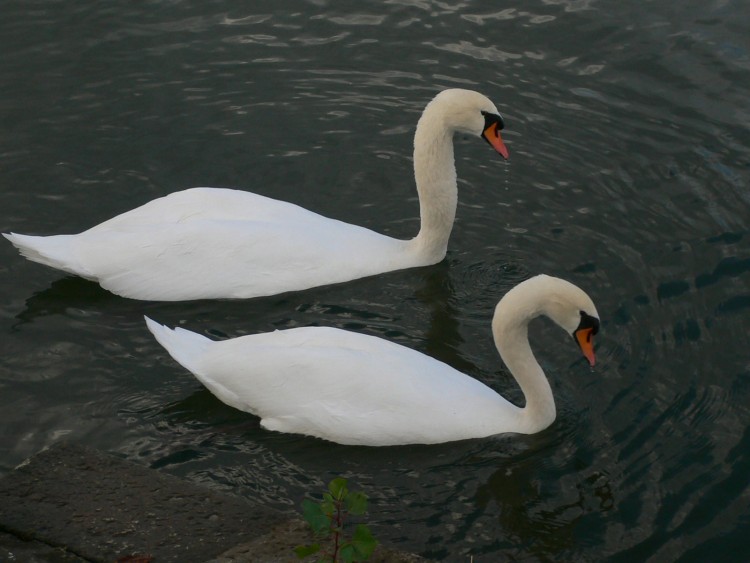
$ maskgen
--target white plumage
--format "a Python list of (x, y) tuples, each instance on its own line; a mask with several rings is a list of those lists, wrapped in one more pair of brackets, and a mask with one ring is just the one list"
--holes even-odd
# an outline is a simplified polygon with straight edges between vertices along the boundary
[(170, 329), (146, 318), (148, 328), (170, 355), (198, 378), (217, 397), (230, 406), (260, 416), (262, 426), (270, 430), (311, 435), (339, 443), (375, 446), (436, 443), (488, 436), (506, 432), (535, 433), (547, 427), (555, 418), (554, 400), (547, 379), (532, 354), (527, 337), (527, 325), (536, 315), (545, 314), (578, 339), (584, 353), (593, 364), (591, 336), (598, 327), (598, 314), (589, 297), (576, 286), (558, 278), (539, 275), (516, 286), (498, 303), (491, 327), (500, 354), (526, 396), (525, 408), (516, 407), (484, 384), (428, 356), (380, 338), (332, 328), (314, 327), (298, 328), (216, 341), (180, 328)]
[(503, 122), (494, 105), (486, 97), (473, 91), (453, 89), (441, 92), (426, 106), (415, 132), (414, 160), (415, 178), (420, 200), (421, 227), (417, 236), (410, 240), (395, 239), (358, 226), (327, 218), (289, 203), (234, 189), (196, 188), (170, 194), (115, 217), (77, 235), (37, 236), (3, 234), (29, 259), (97, 282), (115, 294), (136, 299), (173, 301), (209, 298), (246, 298), (269, 295), (345, 281), (399, 269), (433, 264), (444, 258), (456, 211), (457, 193), (452, 137), (457, 130), (482, 136), (507, 159), (507, 151), (498, 132)]

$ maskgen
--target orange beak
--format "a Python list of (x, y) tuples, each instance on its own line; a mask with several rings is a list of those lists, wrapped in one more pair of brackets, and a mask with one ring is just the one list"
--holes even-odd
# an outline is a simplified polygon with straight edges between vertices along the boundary
[(482, 135), (496, 151), (506, 159), (509, 159), (509, 152), (503, 141), (499, 131), (497, 122), (493, 122), (483, 131)]
[(592, 334), (593, 330), (592, 328), (583, 328), (575, 331), (575, 338), (583, 354), (589, 362), (592, 367), (595, 365), (595, 359)]

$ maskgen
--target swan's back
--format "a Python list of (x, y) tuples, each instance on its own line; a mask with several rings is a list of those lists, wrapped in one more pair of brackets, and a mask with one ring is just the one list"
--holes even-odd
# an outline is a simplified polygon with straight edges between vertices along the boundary
[[(506, 413), (509, 424), (519, 410), (483, 384), (426, 355), (382, 339), (332, 328), (308, 327), (247, 336), (218, 342), (205, 339), (209, 344), (200, 346), (200, 354), (183, 361), (196, 342), (187, 330), (172, 331), (151, 321), (148, 326), (173, 357), (187, 368), (220, 399), (231, 406), (260, 416), (264, 427), (272, 430), (316, 436), (344, 444), (387, 445), (418, 443), (436, 443), (496, 434), (498, 422)], [(163, 331), (173, 332), (171, 339), (163, 337)]]
[(141, 226), (214, 220), (231, 221), (246, 221), (261, 220), (270, 222), (282, 220), (300, 223), (320, 221), (321, 216), (294, 204), (242, 190), (219, 188), (198, 187), (175, 192), (148, 202), (141, 206), (112, 218), (89, 229), (88, 233), (108, 231), (128, 230)]

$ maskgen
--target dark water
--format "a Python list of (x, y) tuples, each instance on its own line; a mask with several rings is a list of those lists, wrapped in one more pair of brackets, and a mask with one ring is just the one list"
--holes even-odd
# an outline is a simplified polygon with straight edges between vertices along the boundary
[[(0, 21), (0, 230), (42, 234), (77, 232), (160, 195), (197, 185), (241, 187), (404, 238), (416, 234), (418, 211), (410, 162), (413, 128), (424, 103), (445, 86), (474, 88), (492, 97), (506, 118), (511, 161), (503, 162), (479, 139), (458, 139), (459, 209), (448, 258), (436, 267), (394, 273), (333, 287), (243, 302), (144, 303), (115, 297), (97, 286), (23, 260), (5, 240), (0, 249), (0, 472), (58, 440), (71, 439), (218, 489), (261, 498), (274, 508), (291, 509), (335, 475), (345, 475), (372, 498), (369, 520), (377, 537), (439, 561), (477, 560), (746, 561), (750, 529), (750, 368), (747, 333), (750, 302), (750, 23), (745, 1), (604, 3), (596, 0), (546, 0), (504, 5), (487, 2), (408, 0), (381, 2), (254, 2), (251, 9), (226, 1), (74, 2), (5, 0)], [(263, 431), (255, 418), (223, 406), (165, 354), (143, 326), (142, 315), (223, 337), (301, 325), (330, 325), (383, 336), (442, 359), (518, 401), (519, 393), (496, 355), (488, 327), (493, 305), (512, 284), (540, 272), (566, 277), (592, 294), (603, 320), (596, 371), (589, 370), (565, 334), (543, 321), (532, 332), (535, 349), (552, 382), (560, 413), (554, 425), (540, 434), (408, 448), (353, 448)]]

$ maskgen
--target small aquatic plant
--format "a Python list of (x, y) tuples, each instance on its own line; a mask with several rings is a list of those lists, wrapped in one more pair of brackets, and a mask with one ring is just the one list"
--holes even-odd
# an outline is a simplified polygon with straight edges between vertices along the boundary
[(330, 563), (350, 563), (368, 560), (378, 542), (373, 537), (368, 527), (358, 523), (350, 540), (344, 534), (345, 520), (350, 516), (358, 516), (365, 513), (367, 506), (367, 497), (364, 493), (349, 491), (346, 479), (338, 477), (332, 480), (328, 486), (328, 492), (324, 493), (322, 501), (316, 502), (306, 498), (302, 504), (304, 518), (311, 528), (315, 537), (318, 542), (297, 547), (294, 551), (300, 559), (319, 553), (319, 562)]

